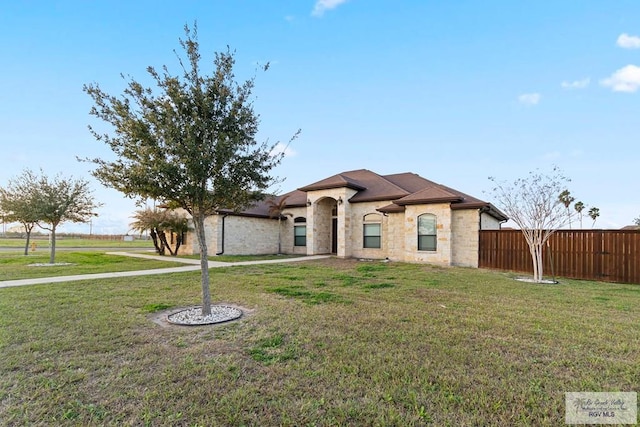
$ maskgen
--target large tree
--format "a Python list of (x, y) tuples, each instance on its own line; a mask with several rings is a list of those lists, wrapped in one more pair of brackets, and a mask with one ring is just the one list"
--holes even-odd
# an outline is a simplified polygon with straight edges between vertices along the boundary
[(24, 251), (24, 255), (28, 255), (28, 252), (32, 230), (37, 224), (39, 220), (38, 214), (36, 194), (34, 183), (37, 179), (34, 173), (28, 169), (23, 171), (20, 176), (10, 179), (5, 188), (0, 188), (0, 209), (3, 213), (3, 221), (10, 222), (19, 222), (24, 228), (26, 239)]
[(187, 58), (178, 56), (181, 67), (180, 75), (172, 75), (166, 66), (159, 71), (152, 67), (146, 68), (156, 88), (146, 87), (132, 78), (126, 76), (127, 86), (121, 96), (113, 96), (102, 90), (98, 84), (85, 85), (84, 89), (95, 102), (90, 114), (113, 126), (113, 133), (100, 133), (92, 128), (91, 132), (97, 140), (106, 143), (116, 155), (116, 160), (90, 159), (96, 166), (93, 175), (105, 185), (117, 189), (132, 198), (151, 198), (183, 208), (192, 216), (200, 251), (202, 298), (202, 316), (211, 315), (207, 245), (205, 237), (205, 218), (223, 208), (241, 210), (257, 200), (275, 182), (270, 172), (281, 160), (284, 154), (275, 150), (277, 143), (257, 142), (256, 137), (260, 118), (254, 111), (252, 93), (255, 77), (238, 84), (235, 80), (234, 69), (235, 59), (232, 51), (216, 53), (211, 76), (201, 73), (197, 26), (192, 29), (185, 25), (186, 38), (179, 41)]
[(545, 174), (538, 172), (530, 172), (526, 178), (520, 178), (511, 183), (497, 182), (494, 177), (488, 178), (496, 185), (493, 189), (493, 197), (510, 219), (516, 223), (522, 232), (527, 243), (531, 254), (533, 267), (533, 279), (537, 282), (543, 282), (543, 248), (552, 234), (558, 229), (571, 222), (571, 213), (563, 201), (563, 195), (570, 195), (565, 186), (570, 180), (564, 176), (558, 168), (554, 168), (550, 174)]
[(34, 185), (38, 223), (38, 226), (50, 232), (50, 263), (55, 263), (56, 238), (57, 227), (64, 222), (87, 223), (95, 216), (94, 210), (102, 204), (95, 202), (88, 180), (80, 179), (58, 175), (51, 179), (41, 171), (40, 176), (35, 177)]

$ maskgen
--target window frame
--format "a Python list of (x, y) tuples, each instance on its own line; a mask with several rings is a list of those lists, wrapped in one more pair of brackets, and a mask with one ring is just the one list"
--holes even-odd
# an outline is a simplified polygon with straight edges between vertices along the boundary
[[(417, 220), (417, 250), (427, 252), (437, 252), (437, 219), (436, 215), (428, 213), (418, 215)], [(433, 230), (433, 234), (429, 233), (421, 234), (421, 228), (427, 228), (426, 224), (422, 227), (421, 226), (422, 221), (426, 221), (431, 219), (433, 222), (429, 226)], [(427, 242), (432, 239), (431, 246)]]
[[(382, 249), (382, 219), (380, 215), (376, 214), (368, 214), (363, 216), (363, 240), (362, 245), (363, 249)], [(368, 229), (375, 228), (373, 227), (377, 227), (377, 233), (372, 234), (368, 234)]]
[[(302, 217), (296, 217), (294, 220), (294, 227), (293, 233), (294, 247), (307, 247), (307, 238), (306, 233), (307, 229), (306, 222), (306, 218)], [(301, 234), (297, 233), (301, 230), (305, 231)]]

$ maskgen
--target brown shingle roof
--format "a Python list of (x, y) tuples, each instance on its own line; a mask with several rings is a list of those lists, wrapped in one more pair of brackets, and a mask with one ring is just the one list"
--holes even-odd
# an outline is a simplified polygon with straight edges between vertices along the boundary
[[(348, 200), (353, 203), (390, 200), (392, 203), (377, 210), (385, 213), (402, 212), (405, 205), (421, 204), (450, 203), (451, 209), (484, 209), (498, 220), (504, 220), (509, 219), (501, 211), (491, 204), (461, 192), (426, 179), (414, 173), (405, 173), (386, 175), (382, 176), (365, 169), (359, 169), (340, 173), (290, 192), (275, 198), (276, 202), (283, 197), (287, 197), (286, 206), (291, 208), (307, 206), (307, 192), (312, 191), (345, 187), (358, 191), (355, 195)], [(268, 204), (264, 201), (247, 210), (240, 213), (240, 215), (269, 217)]]

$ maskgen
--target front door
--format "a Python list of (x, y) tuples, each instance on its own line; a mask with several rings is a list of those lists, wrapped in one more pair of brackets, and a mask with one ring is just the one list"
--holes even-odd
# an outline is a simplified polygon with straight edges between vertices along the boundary
[(331, 247), (331, 252), (336, 255), (338, 246), (337, 244), (338, 226), (338, 222), (337, 218), (333, 218), (332, 221), (332, 226)]

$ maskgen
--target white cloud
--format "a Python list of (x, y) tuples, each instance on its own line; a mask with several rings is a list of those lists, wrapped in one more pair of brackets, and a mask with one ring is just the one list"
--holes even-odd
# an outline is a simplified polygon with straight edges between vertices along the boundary
[(583, 79), (570, 82), (564, 81), (561, 83), (561, 87), (565, 89), (582, 89), (587, 87), (590, 83), (590, 78), (585, 78)]
[(620, 47), (628, 49), (636, 49), (640, 48), (640, 37), (636, 36), (631, 36), (623, 32), (617, 39), (616, 44)]
[(348, 0), (317, 0), (314, 6), (312, 13), (313, 16), (317, 16), (319, 17), (323, 15), (325, 11), (333, 9), (346, 2)]
[(528, 94), (523, 94), (519, 96), (518, 95), (518, 100), (521, 104), (530, 105), (535, 105), (539, 103), (542, 96), (538, 93), (526, 93)]
[(615, 72), (609, 77), (600, 81), (600, 84), (604, 86), (609, 87), (616, 92), (630, 92), (628, 93), (636, 92), (640, 86), (640, 67), (633, 65), (628, 65)]
[(278, 142), (275, 146), (273, 150), (271, 151), (271, 155), (275, 156), (284, 153), (284, 157), (294, 157), (297, 153), (287, 144), (283, 144), (285, 143)]

